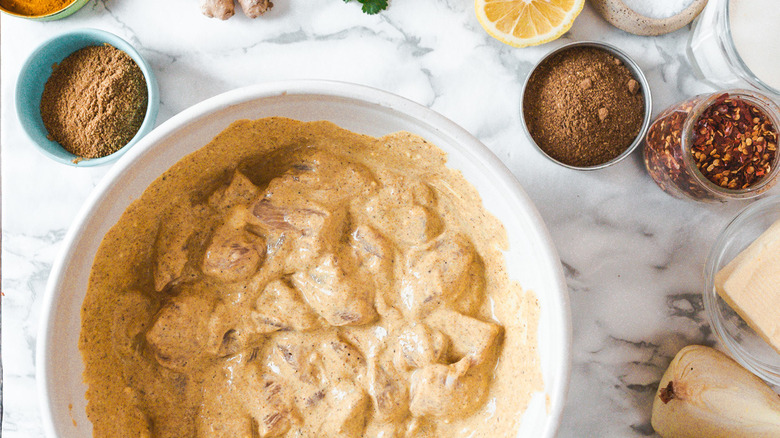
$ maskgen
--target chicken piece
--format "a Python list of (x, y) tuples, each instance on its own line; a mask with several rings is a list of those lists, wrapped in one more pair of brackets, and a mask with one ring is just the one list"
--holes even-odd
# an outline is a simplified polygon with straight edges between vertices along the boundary
[(385, 186), (365, 204), (364, 212), (374, 225), (392, 240), (410, 246), (424, 244), (439, 235), (443, 230), (443, 223), (441, 219), (435, 212), (435, 197), (431, 189), (424, 185), (415, 183), (402, 176), (385, 174), (380, 176)]
[(234, 0), (201, 0), (201, 10), (204, 15), (210, 18), (217, 18), (221, 20), (226, 20), (234, 15)]
[(214, 308), (213, 304), (200, 296), (193, 294), (182, 294), (171, 299), (160, 309), (152, 326), (146, 333), (145, 337), (156, 359), (160, 365), (175, 371), (184, 371), (195, 364), (205, 353), (205, 348), (209, 343), (209, 320)]
[[(339, 227), (328, 227), (328, 225), (334, 225), (340, 221), (329, 220), (332, 215), (330, 211), (318, 204), (310, 202), (302, 201), (294, 207), (275, 203), (267, 198), (262, 198), (249, 207), (249, 215), (247, 215), (247, 222), (259, 226), (263, 234), (278, 234), (289, 233), (294, 236), (315, 234), (334, 230)], [(343, 214), (337, 218), (344, 220)]]
[(311, 341), (306, 339), (295, 333), (290, 333), (274, 337), (266, 361), (269, 369), (278, 374), (281, 379), (301, 382), (318, 387), (323, 386), (322, 377), (323, 372), (321, 358)]
[(217, 304), (209, 322), (210, 339), (209, 352), (217, 357), (225, 357), (246, 349), (261, 346), (269, 334), (279, 331), (310, 331), (327, 326), (326, 322), (310, 309), (303, 301), (298, 291), (288, 286), (279, 279), (267, 285), (253, 306), (242, 305), (238, 306), (231, 302)]
[(399, 238), (401, 242), (411, 245), (421, 244), (430, 240), (440, 233), (443, 227), (440, 218), (432, 211), (424, 206), (414, 205), (404, 209), (393, 210), (393, 219), (395, 226), (395, 235)]
[(452, 364), (428, 364), (412, 374), (410, 410), (414, 416), (424, 416), (428, 415), (453, 419), (469, 415), (483, 403), (487, 395), (490, 374), (495, 362), (500, 346), (501, 327), (495, 324), (484, 322), (451, 310), (439, 309), (425, 320), (432, 327), (445, 333), (451, 341), (449, 359), (458, 360)]
[(370, 400), (366, 393), (359, 387), (347, 381), (338, 382), (327, 394), (326, 401), (330, 408), (327, 416), (321, 428), (322, 436), (338, 438), (351, 438), (362, 437), (368, 418), (368, 410), (370, 406)]
[(406, 423), (404, 432), (402, 436), (406, 438), (418, 437), (423, 438), (431, 438), (437, 436), (435, 423), (427, 419), (418, 417), (413, 417)]
[(234, 355), (246, 348), (249, 343), (245, 338), (243, 331), (240, 331), (234, 328), (232, 328), (225, 330), (219, 330), (223, 332), (222, 339), (217, 350), (210, 349), (212, 353), (219, 357), (225, 357)]
[(397, 368), (407, 370), (422, 367), (429, 364), (442, 362), (446, 358), (449, 342), (446, 336), (439, 331), (432, 329), (421, 323), (416, 323), (412, 327), (404, 329), (398, 338), (398, 345), (395, 350), (394, 363)]
[(366, 374), (366, 362), (362, 353), (350, 344), (331, 333), (316, 335), (304, 335), (294, 332), (274, 337), (269, 356), (269, 363), (273, 364), (272, 368), (283, 378), (301, 381), (315, 386), (320, 389), (329, 382), (344, 380), (356, 382), (362, 382)]
[(216, 230), (205, 253), (202, 268), (204, 273), (227, 282), (233, 282), (245, 279), (255, 274), (265, 258), (265, 240), (261, 237), (252, 234), (241, 228), (235, 228), (230, 224), (226, 224)]
[(225, 209), (229, 209), (236, 206), (243, 205), (247, 205), (258, 197), (260, 193), (260, 188), (256, 186), (240, 171), (235, 171), (229, 185), (221, 189), (214, 192), (209, 199), (209, 204), (216, 208)]
[(246, 16), (253, 19), (265, 13), (265, 12), (273, 7), (273, 3), (268, 0), (238, 0), (238, 2)]
[(427, 246), (409, 254), (406, 262), (400, 295), (406, 309), (419, 318), (446, 304), (466, 313), (472, 313), (482, 301), (484, 277), (482, 265), (471, 243), (465, 238), (459, 235), (445, 234)]
[(265, 339), (265, 335), (277, 331), (279, 327), (273, 327), (261, 324), (253, 320), (250, 309), (246, 306), (237, 306), (232, 303), (225, 303), (220, 301), (216, 305), (208, 324), (209, 333), (207, 351), (214, 356), (221, 357), (231, 356), (241, 351), (260, 347)]
[(366, 360), (361, 352), (331, 331), (302, 334), (293, 332), (275, 334), (264, 353), (265, 368), (269, 370), (277, 381), (282, 382), (283, 390), (294, 394), (296, 411), (309, 431), (307, 435), (335, 437), (354, 437), (361, 436), (369, 415), (370, 399), (362, 388), (366, 383)]
[[(262, 234), (282, 234), (286, 232), (298, 232), (302, 231), (300, 228), (290, 223), (291, 216), (297, 213), (296, 209), (274, 204), (269, 198), (261, 198), (250, 206), (248, 210), (247, 221), (248, 223), (259, 226)], [(311, 214), (325, 214), (312, 209)]]
[(400, 205), (396, 202), (388, 204), (381, 198), (375, 197), (370, 200), (367, 205), (373, 223), (386, 234), (400, 243), (408, 245), (416, 245), (423, 244), (434, 238), (442, 232), (443, 224), (437, 214), (428, 208), (420, 205)]
[(266, 413), (259, 418), (255, 419), (257, 427), (257, 436), (260, 438), (271, 438), (284, 436), (290, 428), (292, 423), (291, 419), (292, 415), (290, 411), (285, 409), (278, 409)]
[(350, 247), (346, 251), (340, 242), (339, 252), (344, 256), (342, 260), (349, 265), (344, 268), (353, 277), (354, 281), (365, 284), (369, 288), (374, 291), (374, 305), (377, 311), (382, 317), (386, 317), (391, 308), (396, 305), (397, 294), (393, 289), (395, 285), (395, 262), (396, 252), (391, 242), (370, 226), (365, 224), (360, 224), (350, 233), (348, 243)]
[(366, 360), (361, 352), (349, 343), (337, 337), (331, 339), (327, 339), (320, 343), (319, 349), (322, 359), (323, 369), (325, 376), (329, 381), (333, 382), (341, 380), (348, 380), (354, 383), (362, 384), (365, 380), (367, 369), (367, 365)]
[(470, 357), (475, 366), (492, 362), (497, 356), (501, 341), (502, 327), (494, 323), (484, 322), (472, 317), (463, 315), (458, 312), (446, 309), (440, 309), (428, 316), (425, 321), (432, 327), (441, 331), (451, 340), (449, 351), (449, 358), (459, 359), (463, 357)]
[(254, 428), (257, 436), (261, 438), (282, 437), (298, 419), (292, 406), (294, 395), (285, 390), (283, 382), (270, 375), (258, 376), (258, 368), (254, 367), (255, 373), (251, 374), (244, 385), (244, 405), (254, 420)]
[(155, 244), (156, 258), (156, 263), (153, 269), (153, 275), (155, 290), (160, 291), (167, 290), (176, 285), (187, 280), (187, 278), (194, 279), (194, 272), (187, 276), (185, 269), (191, 252), (199, 246), (204, 232), (196, 228), (198, 224), (205, 222), (208, 215), (208, 208), (202, 205), (192, 207), (175, 207), (165, 215), (160, 227)]
[(334, 254), (327, 254), (321, 258), (315, 267), (305, 272), (297, 272), (291, 276), (294, 287), (301, 291), (308, 304), (321, 316), (334, 326), (353, 325), (365, 325), (376, 319), (377, 314), (373, 304), (373, 292), (370, 288), (370, 284), (360, 280), (359, 276), (349, 275), (340, 265), (339, 260)]
[(266, 236), (270, 242), (276, 242), (269, 245), (276, 250), (282, 245), (287, 245), (289, 252), (285, 260), (287, 271), (293, 271), (305, 268), (319, 255), (332, 249), (344, 234), (347, 223), (347, 212), (343, 208), (330, 211), (319, 205), (308, 201), (302, 201), (297, 207), (289, 207), (273, 203), (265, 197), (251, 205), (246, 218), (251, 227), (257, 227), (257, 232)]
[(367, 166), (341, 159), (333, 153), (317, 150), (310, 150), (305, 158), (293, 165), (287, 173), (271, 181), (266, 190), (266, 195), (274, 199), (293, 201), (295, 205), (304, 200), (332, 208), (338, 207), (354, 199), (368, 196), (375, 191), (378, 185), (370, 170)]
[(300, 296), (300, 293), (280, 280), (275, 280), (267, 285), (258, 299), (251, 314), (251, 319), (260, 331), (269, 332), (280, 330), (293, 330), (302, 332), (320, 328), (324, 326), (324, 322), (310, 309)]
[(409, 415), (409, 392), (404, 382), (393, 378), (377, 360), (369, 360), (369, 385), (368, 383), (369, 393), (373, 402), (375, 416), (379, 421), (386, 422), (396, 422), (404, 418)]
[(367, 225), (362, 224), (357, 226), (351, 234), (350, 244), (353, 250), (353, 253), (357, 261), (357, 269), (367, 270), (375, 274), (389, 276), (390, 271), (393, 260), (393, 251), (390, 242), (381, 235), (378, 231)]
[(465, 358), (453, 365), (434, 364), (428, 365), (413, 373), (411, 380), (410, 410), (413, 416), (419, 417), (430, 416), (448, 419), (462, 418), (471, 414), (483, 404), (487, 396), (489, 380), (489, 369), (485, 367), (474, 367), (470, 362), (469, 358)]
[[(240, 355), (212, 368), (212, 375), (206, 379), (203, 388), (204, 397), (197, 416), (197, 428), (198, 436), (220, 437), (228, 438), (239, 437), (276, 437), (281, 436), (288, 431), (295, 418), (289, 402), (291, 395), (284, 392), (282, 384), (271, 377), (260, 375), (259, 368), (251, 363), (244, 357)], [(227, 406), (238, 407), (238, 411), (225, 409)]]

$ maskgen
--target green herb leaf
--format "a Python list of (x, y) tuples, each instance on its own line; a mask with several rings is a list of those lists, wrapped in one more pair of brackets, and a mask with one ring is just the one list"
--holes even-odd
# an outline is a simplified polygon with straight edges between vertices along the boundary
[[(367, 14), (373, 15), (378, 13), (388, 7), (388, 0), (358, 0), (362, 5), (362, 11)], [(353, 0), (343, 0), (346, 2), (349, 2)]]

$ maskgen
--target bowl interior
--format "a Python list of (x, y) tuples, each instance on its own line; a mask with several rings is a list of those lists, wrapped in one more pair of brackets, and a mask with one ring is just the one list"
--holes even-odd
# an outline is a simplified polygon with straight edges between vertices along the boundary
[(507, 229), (510, 245), (506, 259), (510, 276), (537, 294), (541, 310), (538, 332), (538, 343), (545, 390), (535, 394), (523, 418), (520, 436), (553, 437), (559, 422), (568, 383), (570, 355), (570, 321), (567, 290), (558, 257), (539, 215), (513, 176), (487, 148), (463, 129), (427, 108), (381, 91), (349, 84), (314, 81), (301, 81), (260, 85), (236, 90), (205, 101), (167, 121), (145, 138), (113, 167), (90, 198), (66, 237), (62, 252), (54, 266), (47, 286), (38, 345), (38, 379), (45, 427), (51, 436), (78, 437), (91, 434), (91, 425), (85, 415), (85, 386), (82, 382), (83, 365), (77, 345), (80, 329), (80, 307), (84, 297), (91, 264), (103, 235), (118, 219), (129, 203), (140, 195), (149, 183), (183, 156), (203, 146), (236, 119), (283, 116), (305, 121), (328, 120), (352, 131), (374, 136), (405, 130), (422, 136), (448, 153), (448, 165), (459, 170), (480, 192), (486, 208), (501, 220)]
[(32, 16), (20, 14), (4, 7), (0, 7), (0, 11), (1, 11), (13, 16), (38, 21), (49, 21), (61, 19), (73, 14), (90, 1), (88, 0), (73, 0), (63, 8), (46, 15), (42, 15)]
[(713, 248), (705, 269), (706, 286), (705, 287), (704, 302), (711, 325), (734, 359), (760, 377), (775, 385), (780, 386), (780, 355), (752, 329), (747, 324), (715, 291), (714, 282), (715, 274), (755, 240), (775, 222), (780, 219), (780, 195), (755, 202), (737, 216), (722, 232)]
[[(16, 111), (24, 130), (37, 148), (47, 156), (61, 163), (80, 167), (100, 165), (117, 159), (134, 144), (154, 127), (159, 103), (159, 95), (157, 82), (153, 72), (137, 51), (127, 42), (115, 35), (95, 29), (83, 29), (62, 34), (51, 39), (39, 46), (29, 57), (23, 66), (17, 80), (16, 97)], [(139, 130), (129, 143), (114, 153), (103, 158), (77, 160), (77, 156), (67, 151), (55, 141), (50, 140), (40, 114), (40, 104), (45, 84), (51, 75), (53, 66), (77, 50), (88, 46), (101, 45), (107, 43), (126, 53), (134, 60), (144, 74), (147, 83), (148, 103), (145, 118)]]

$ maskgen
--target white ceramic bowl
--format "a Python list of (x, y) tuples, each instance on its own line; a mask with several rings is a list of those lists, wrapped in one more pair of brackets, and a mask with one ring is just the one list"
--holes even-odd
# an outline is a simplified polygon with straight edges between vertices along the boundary
[(46, 290), (37, 347), (37, 377), (45, 430), (48, 436), (62, 438), (91, 436), (91, 424), (86, 417), (85, 385), (82, 380), (83, 364), (77, 344), (80, 330), (80, 312), (93, 259), (103, 236), (118, 219), (132, 200), (137, 198), (152, 181), (185, 155), (205, 145), (217, 134), (237, 119), (283, 116), (305, 121), (328, 120), (352, 131), (374, 136), (405, 130), (422, 136), (448, 153), (448, 165), (459, 170), (479, 190), (486, 208), (501, 220), (507, 229), (510, 245), (506, 258), (510, 276), (538, 295), (541, 311), (538, 333), (544, 391), (535, 394), (523, 417), (519, 436), (538, 438), (555, 436), (568, 386), (570, 368), (571, 326), (567, 290), (558, 256), (540, 216), (515, 178), (494, 154), (468, 132), (432, 110), (397, 96), (371, 88), (338, 82), (297, 81), (257, 85), (232, 91), (204, 101), (172, 118), (150, 133), (117, 162), (88, 200), (66, 236), (62, 251), (51, 272)]

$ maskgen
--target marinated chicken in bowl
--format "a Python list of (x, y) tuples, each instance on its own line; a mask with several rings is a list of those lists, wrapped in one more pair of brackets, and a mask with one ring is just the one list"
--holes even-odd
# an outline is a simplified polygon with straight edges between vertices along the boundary
[(501, 223), (483, 209), (478, 193), (459, 173), (447, 168), (444, 152), (408, 132), (374, 138), (355, 134), (326, 122), (303, 123), (287, 119), (273, 118), (234, 123), (205, 147), (181, 160), (149, 186), (105, 237), (95, 259), (83, 308), (80, 347), (85, 361), (89, 417), (96, 437), (133, 436), (166, 437), (314, 437), (511, 436), (532, 393), (542, 388), (536, 337), (538, 306), (535, 295), (508, 279), (502, 254), (507, 242)]

